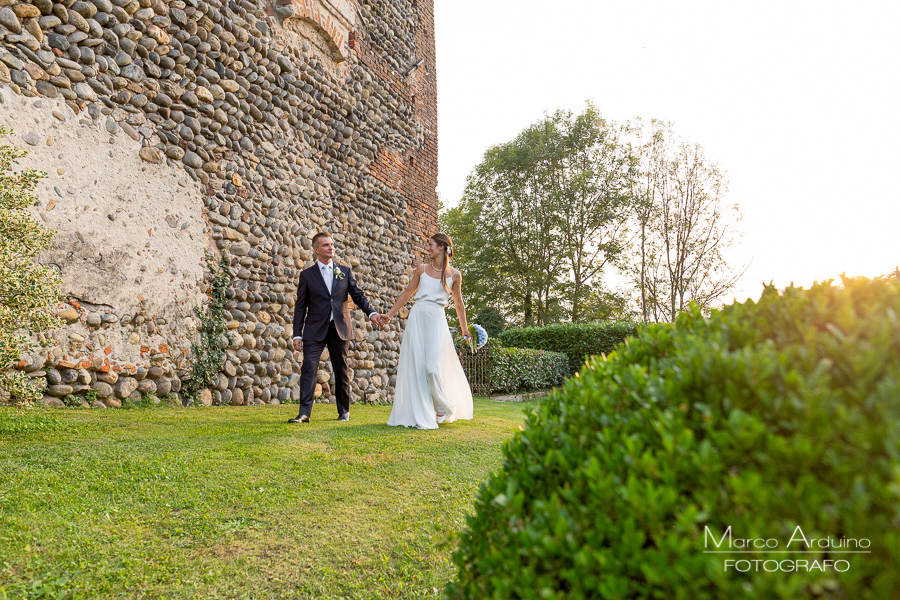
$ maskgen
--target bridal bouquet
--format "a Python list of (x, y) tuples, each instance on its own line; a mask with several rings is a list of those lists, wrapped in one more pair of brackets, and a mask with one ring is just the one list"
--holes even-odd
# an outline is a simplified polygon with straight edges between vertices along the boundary
[(488, 335), (485, 329), (481, 326), (477, 324), (469, 325), (469, 334), (471, 338), (468, 342), (470, 349), (473, 353), (484, 346), (487, 343)]

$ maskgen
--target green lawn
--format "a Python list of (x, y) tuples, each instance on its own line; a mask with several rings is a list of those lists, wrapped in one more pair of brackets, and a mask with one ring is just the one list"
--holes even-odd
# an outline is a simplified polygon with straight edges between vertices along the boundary
[(454, 572), (450, 560), (452, 534), (461, 528), (480, 482), (500, 466), (500, 446), (523, 422), (523, 406), (479, 400), (475, 405), (475, 420), (442, 426), (437, 432), (387, 428), (388, 406), (353, 406), (350, 423), (337, 422), (334, 406), (316, 405), (311, 425), (287, 425), (286, 420), (296, 414), (296, 406), (221, 408), (33, 411), (22, 418), (0, 408), (0, 598), (438, 598)]

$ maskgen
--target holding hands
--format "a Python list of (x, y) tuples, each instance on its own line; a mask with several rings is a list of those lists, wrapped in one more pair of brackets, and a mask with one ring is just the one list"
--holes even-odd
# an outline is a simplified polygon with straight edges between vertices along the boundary
[(392, 318), (385, 314), (374, 313), (369, 317), (376, 328), (380, 328), (387, 324)]

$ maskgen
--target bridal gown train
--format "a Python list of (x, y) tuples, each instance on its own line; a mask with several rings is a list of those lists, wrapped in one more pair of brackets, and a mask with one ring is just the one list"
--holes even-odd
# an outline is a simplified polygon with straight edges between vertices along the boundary
[[(416, 427), (422, 429), (438, 429), (437, 412), (447, 415), (440, 422), (450, 422), (460, 419), (469, 420), (473, 418), (473, 401), (470, 387), (455, 350), (445, 314), (449, 296), (439, 280), (423, 273), (420, 277), (415, 303), (410, 312), (402, 339), (393, 407), (387, 425), (392, 426)], [(451, 285), (451, 278), (447, 278), (447, 284)]]

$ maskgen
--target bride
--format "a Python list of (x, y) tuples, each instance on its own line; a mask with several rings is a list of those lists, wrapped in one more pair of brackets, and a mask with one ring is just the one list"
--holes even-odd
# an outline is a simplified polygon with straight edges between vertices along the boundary
[(464, 338), (470, 339), (461, 292), (461, 273), (448, 265), (453, 254), (452, 242), (448, 236), (438, 232), (430, 238), (426, 247), (430, 261), (417, 267), (408, 286), (382, 320), (386, 323), (401, 309), (415, 292), (416, 301), (409, 314), (401, 346), (393, 407), (387, 425), (413, 427), (423, 429), (436, 429), (439, 423), (473, 419), (473, 400), (469, 385), (456, 353), (445, 315), (448, 298), (452, 293)]

